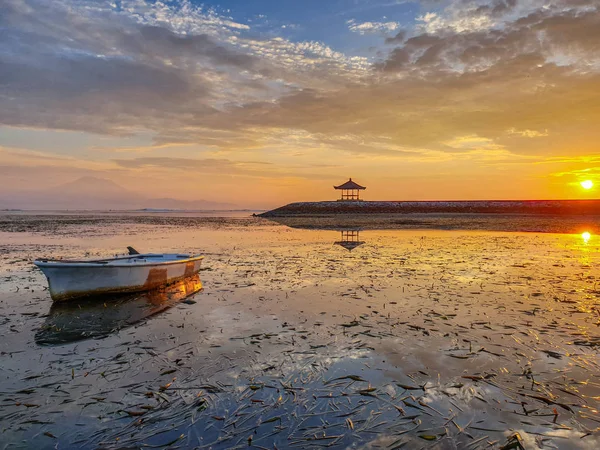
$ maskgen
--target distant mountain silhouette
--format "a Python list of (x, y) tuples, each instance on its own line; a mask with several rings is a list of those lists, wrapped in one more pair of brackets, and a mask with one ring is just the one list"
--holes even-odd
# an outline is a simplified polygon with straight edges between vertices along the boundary
[(45, 210), (62, 209), (81, 209), (88, 210), (111, 209), (174, 209), (203, 210), (236, 209), (238, 205), (202, 200), (184, 200), (169, 198), (152, 198), (129, 190), (110, 180), (89, 176), (85, 176), (73, 181), (49, 188), (43, 191), (25, 191), (13, 193), (9, 196), (0, 196), (0, 209), (16, 208), (21, 209), (41, 209)]
[(132, 193), (116, 183), (110, 180), (89, 176), (85, 176), (76, 180), (69, 182), (50, 188), (50, 190), (64, 192), (76, 192), (88, 195), (94, 195), (98, 194), (109, 195), (113, 194), (118, 195), (125, 193), (128, 195), (138, 195)]

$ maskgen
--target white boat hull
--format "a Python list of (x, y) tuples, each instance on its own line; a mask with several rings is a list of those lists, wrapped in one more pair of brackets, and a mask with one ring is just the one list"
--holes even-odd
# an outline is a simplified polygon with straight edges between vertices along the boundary
[(185, 259), (159, 261), (160, 255), (137, 255), (133, 257), (126, 257), (105, 262), (101, 260), (85, 262), (37, 261), (35, 263), (48, 279), (50, 295), (54, 301), (63, 301), (80, 297), (116, 293), (143, 292), (161, 287), (195, 275), (200, 269), (202, 256), (189, 257), (185, 255), (161, 255), (165, 257), (185, 256)]

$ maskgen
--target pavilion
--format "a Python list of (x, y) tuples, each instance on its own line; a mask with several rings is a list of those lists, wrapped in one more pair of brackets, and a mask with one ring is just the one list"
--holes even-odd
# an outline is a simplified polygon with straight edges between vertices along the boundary
[(338, 186), (334, 186), (334, 189), (338, 190), (342, 190), (341, 201), (360, 201), (359, 194), (359, 190), (365, 190), (366, 188), (352, 181), (351, 177), (348, 181)]
[(360, 241), (359, 236), (360, 229), (341, 229), (341, 240), (333, 243), (340, 246), (341, 246), (351, 252), (352, 250), (361, 245), (364, 244), (364, 241)]

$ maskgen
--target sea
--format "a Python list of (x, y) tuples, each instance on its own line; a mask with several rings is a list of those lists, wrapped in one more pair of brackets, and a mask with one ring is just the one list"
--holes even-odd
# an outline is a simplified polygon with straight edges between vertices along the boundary
[[(0, 220), (0, 448), (70, 449), (163, 448), (298, 448), (475, 449), (525, 448), (600, 449), (600, 238), (596, 216), (472, 215), (424, 214), (300, 217), (272, 220), (253, 215), (260, 211), (43, 211), (3, 211)], [(144, 252), (184, 252), (205, 255), (198, 277), (153, 292), (52, 303), (44, 275), (31, 263), (38, 258), (93, 258), (124, 254), (128, 245)]]

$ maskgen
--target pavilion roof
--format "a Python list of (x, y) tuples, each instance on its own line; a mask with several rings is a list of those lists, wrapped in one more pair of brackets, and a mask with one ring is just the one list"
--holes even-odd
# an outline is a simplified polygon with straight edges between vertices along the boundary
[(356, 183), (350, 178), (348, 181), (338, 186), (334, 186), (334, 189), (339, 190), (351, 189), (356, 190), (365, 190), (366, 188)]
[(341, 246), (349, 251), (351, 251), (357, 247), (365, 243), (363, 242), (365, 241), (337, 241), (333, 244)]

